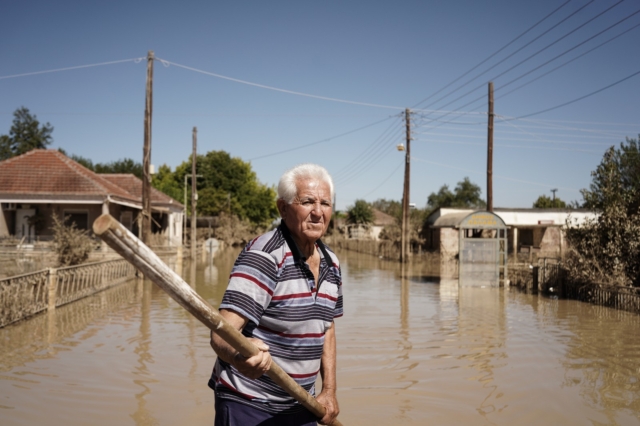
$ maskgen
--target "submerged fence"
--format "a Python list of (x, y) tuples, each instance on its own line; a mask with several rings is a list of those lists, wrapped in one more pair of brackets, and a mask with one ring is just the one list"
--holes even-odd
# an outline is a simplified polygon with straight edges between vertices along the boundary
[(526, 276), (526, 270), (524, 267), (520, 278), (516, 283), (518, 287), (530, 292), (554, 295), (561, 298), (565, 298), (640, 314), (640, 288), (589, 283), (573, 282), (567, 278), (567, 273), (560, 263), (546, 263), (530, 268), (529, 280)]
[(75, 266), (59, 268), (51, 268), (31, 273), (0, 279), (0, 328), (43, 311), (57, 307), (91, 295), (123, 282), (135, 276), (136, 270), (131, 264), (123, 259), (117, 259)]

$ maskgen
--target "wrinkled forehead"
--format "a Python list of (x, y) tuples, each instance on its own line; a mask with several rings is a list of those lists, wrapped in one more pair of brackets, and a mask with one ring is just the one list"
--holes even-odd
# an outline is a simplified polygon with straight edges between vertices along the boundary
[(298, 198), (314, 198), (320, 200), (330, 200), (331, 197), (329, 184), (325, 181), (311, 178), (303, 178), (296, 181), (297, 194)]

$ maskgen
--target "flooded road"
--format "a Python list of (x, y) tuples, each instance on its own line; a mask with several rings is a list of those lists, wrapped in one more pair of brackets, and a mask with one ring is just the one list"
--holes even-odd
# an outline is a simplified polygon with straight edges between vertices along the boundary
[[(345, 304), (345, 316), (337, 320), (340, 420), (346, 425), (633, 425), (640, 424), (640, 316), (572, 301), (548, 299), (511, 290), (458, 288), (456, 280), (433, 278), (435, 273), (417, 265), (407, 270), (403, 280), (398, 264), (351, 252), (342, 252)], [(133, 281), (81, 301), (0, 330), (0, 425), (124, 425), (213, 425), (213, 395), (206, 385), (215, 357), (208, 343), (208, 331), (161, 291), (147, 282)], [(221, 252), (212, 265), (200, 266), (196, 273), (196, 290), (215, 307), (219, 304), (236, 252)], [(191, 282), (189, 270), (184, 276)]]

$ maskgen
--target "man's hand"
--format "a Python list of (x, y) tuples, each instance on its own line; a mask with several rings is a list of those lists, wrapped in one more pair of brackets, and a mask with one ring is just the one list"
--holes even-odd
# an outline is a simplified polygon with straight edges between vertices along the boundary
[(251, 379), (257, 379), (267, 372), (271, 366), (272, 360), (270, 353), (268, 352), (269, 348), (261, 339), (254, 338), (247, 339), (260, 349), (259, 353), (249, 358), (245, 358), (241, 353), (236, 353), (232, 362), (233, 366), (243, 375)]
[(317, 396), (317, 400), (325, 409), (325, 416), (321, 419), (319, 421), (320, 424), (327, 425), (331, 424), (337, 417), (339, 413), (339, 407), (338, 402), (336, 396), (335, 390), (331, 389), (323, 389), (321, 393)]

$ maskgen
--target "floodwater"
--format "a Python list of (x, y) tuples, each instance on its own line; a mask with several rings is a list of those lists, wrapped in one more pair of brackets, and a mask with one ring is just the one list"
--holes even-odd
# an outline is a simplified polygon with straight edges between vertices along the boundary
[[(514, 289), (457, 288), (457, 280), (432, 278), (435, 273), (420, 265), (401, 272), (398, 264), (351, 252), (341, 252), (344, 280), (345, 316), (337, 320), (340, 421), (346, 425), (636, 425), (640, 423), (640, 316), (586, 304), (523, 294)], [(216, 356), (209, 347), (208, 331), (150, 282), (134, 281), (0, 330), (0, 425), (213, 425), (213, 396), (206, 384)], [(196, 275), (195, 290), (215, 306), (219, 304), (236, 251), (220, 252), (213, 263), (185, 273), (187, 280)]]

